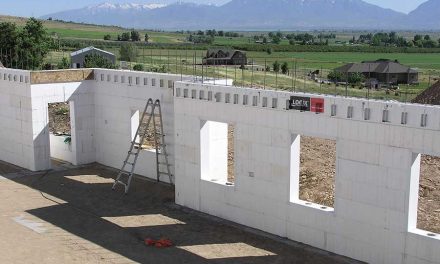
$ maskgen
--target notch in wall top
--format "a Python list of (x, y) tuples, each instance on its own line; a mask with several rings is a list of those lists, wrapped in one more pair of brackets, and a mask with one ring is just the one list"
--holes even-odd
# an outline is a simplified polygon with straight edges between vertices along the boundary
[(95, 75), (94, 74), (94, 70), (90, 69), (73, 69), (69, 70), (45, 71), (36, 71), (30, 72), (31, 80), (31, 84), (37, 84), (56, 83), (77, 82), (87, 80), (94, 80)]

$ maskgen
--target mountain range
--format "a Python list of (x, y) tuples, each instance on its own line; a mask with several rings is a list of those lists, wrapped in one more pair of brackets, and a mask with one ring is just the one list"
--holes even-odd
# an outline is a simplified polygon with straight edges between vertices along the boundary
[(131, 28), (175, 30), (207, 29), (212, 28), (228, 30), (300, 30), (323, 29), (354, 29), (377, 30), (440, 30), (440, 21), (437, 16), (440, 12), (440, 0), (430, 0), (422, 4), (415, 10), (408, 14), (398, 12), (367, 3), (361, 0), (232, 0), (222, 5), (206, 4), (198, 4), (186, 2), (172, 2), (157, 4), (151, 1), (146, 4), (120, 4), (104, 3), (79, 9), (65, 11), (47, 15), (41, 18), (46, 19), (50, 17), (54, 19), (95, 24), (113, 25)]

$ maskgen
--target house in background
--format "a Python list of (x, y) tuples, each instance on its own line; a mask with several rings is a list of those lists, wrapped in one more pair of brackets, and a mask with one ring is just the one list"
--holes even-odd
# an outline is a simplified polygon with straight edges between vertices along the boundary
[(393, 60), (380, 59), (375, 61), (366, 61), (359, 63), (351, 63), (335, 69), (336, 72), (341, 72), (344, 76), (349, 75), (355, 73), (361, 73), (368, 80), (383, 84), (413, 84), (418, 83), (418, 71), (407, 66), (400, 64), (397, 60), (393, 61)]
[(89, 55), (96, 54), (101, 56), (106, 59), (113, 64), (117, 63), (116, 62), (116, 57), (113, 53), (103, 50), (91, 46), (71, 53), (71, 67), (74, 68), (84, 68), (84, 64), (86, 56)]
[(219, 48), (215, 49), (210, 49), (208, 50), (205, 58), (203, 58), (203, 64), (206, 65), (246, 65), (247, 63), (247, 56), (245, 52), (237, 50), (229, 49), (224, 49)]

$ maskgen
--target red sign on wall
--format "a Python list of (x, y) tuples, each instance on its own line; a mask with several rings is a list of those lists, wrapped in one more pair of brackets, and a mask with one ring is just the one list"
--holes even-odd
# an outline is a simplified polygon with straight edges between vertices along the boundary
[(324, 113), (324, 99), (322, 98), (311, 98), (311, 112), (320, 113)]

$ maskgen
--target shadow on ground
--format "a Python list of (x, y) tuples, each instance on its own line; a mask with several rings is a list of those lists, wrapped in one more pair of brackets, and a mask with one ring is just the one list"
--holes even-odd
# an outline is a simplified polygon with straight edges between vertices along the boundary
[[(297, 243), (285, 243), (280, 239), (274, 239), (261, 236), (256, 232), (249, 232), (231, 223), (203, 215), (174, 205), (174, 191), (172, 187), (140, 179), (134, 179), (129, 195), (123, 195), (122, 190), (112, 191), (112, 178), (117, 173), (101, 165), (94, 164), (81, 168), (75, 168), (58, 171), (51, 171), (47, 174), (31, 175), (11, 179), (16, 182), (30, 187), (41, 192), (46, 199), (52, 199), (58, 203), (52, 206), (33, 209), (27, 212), (68, 232), (136, 262), (145, 263), (286, 263), (358, 263), (354, 261)], [(157, 239), (165, 237), (174, 241), (175, 247), (163, 249), (145, 246), (143, 240), (148, 237)]]

